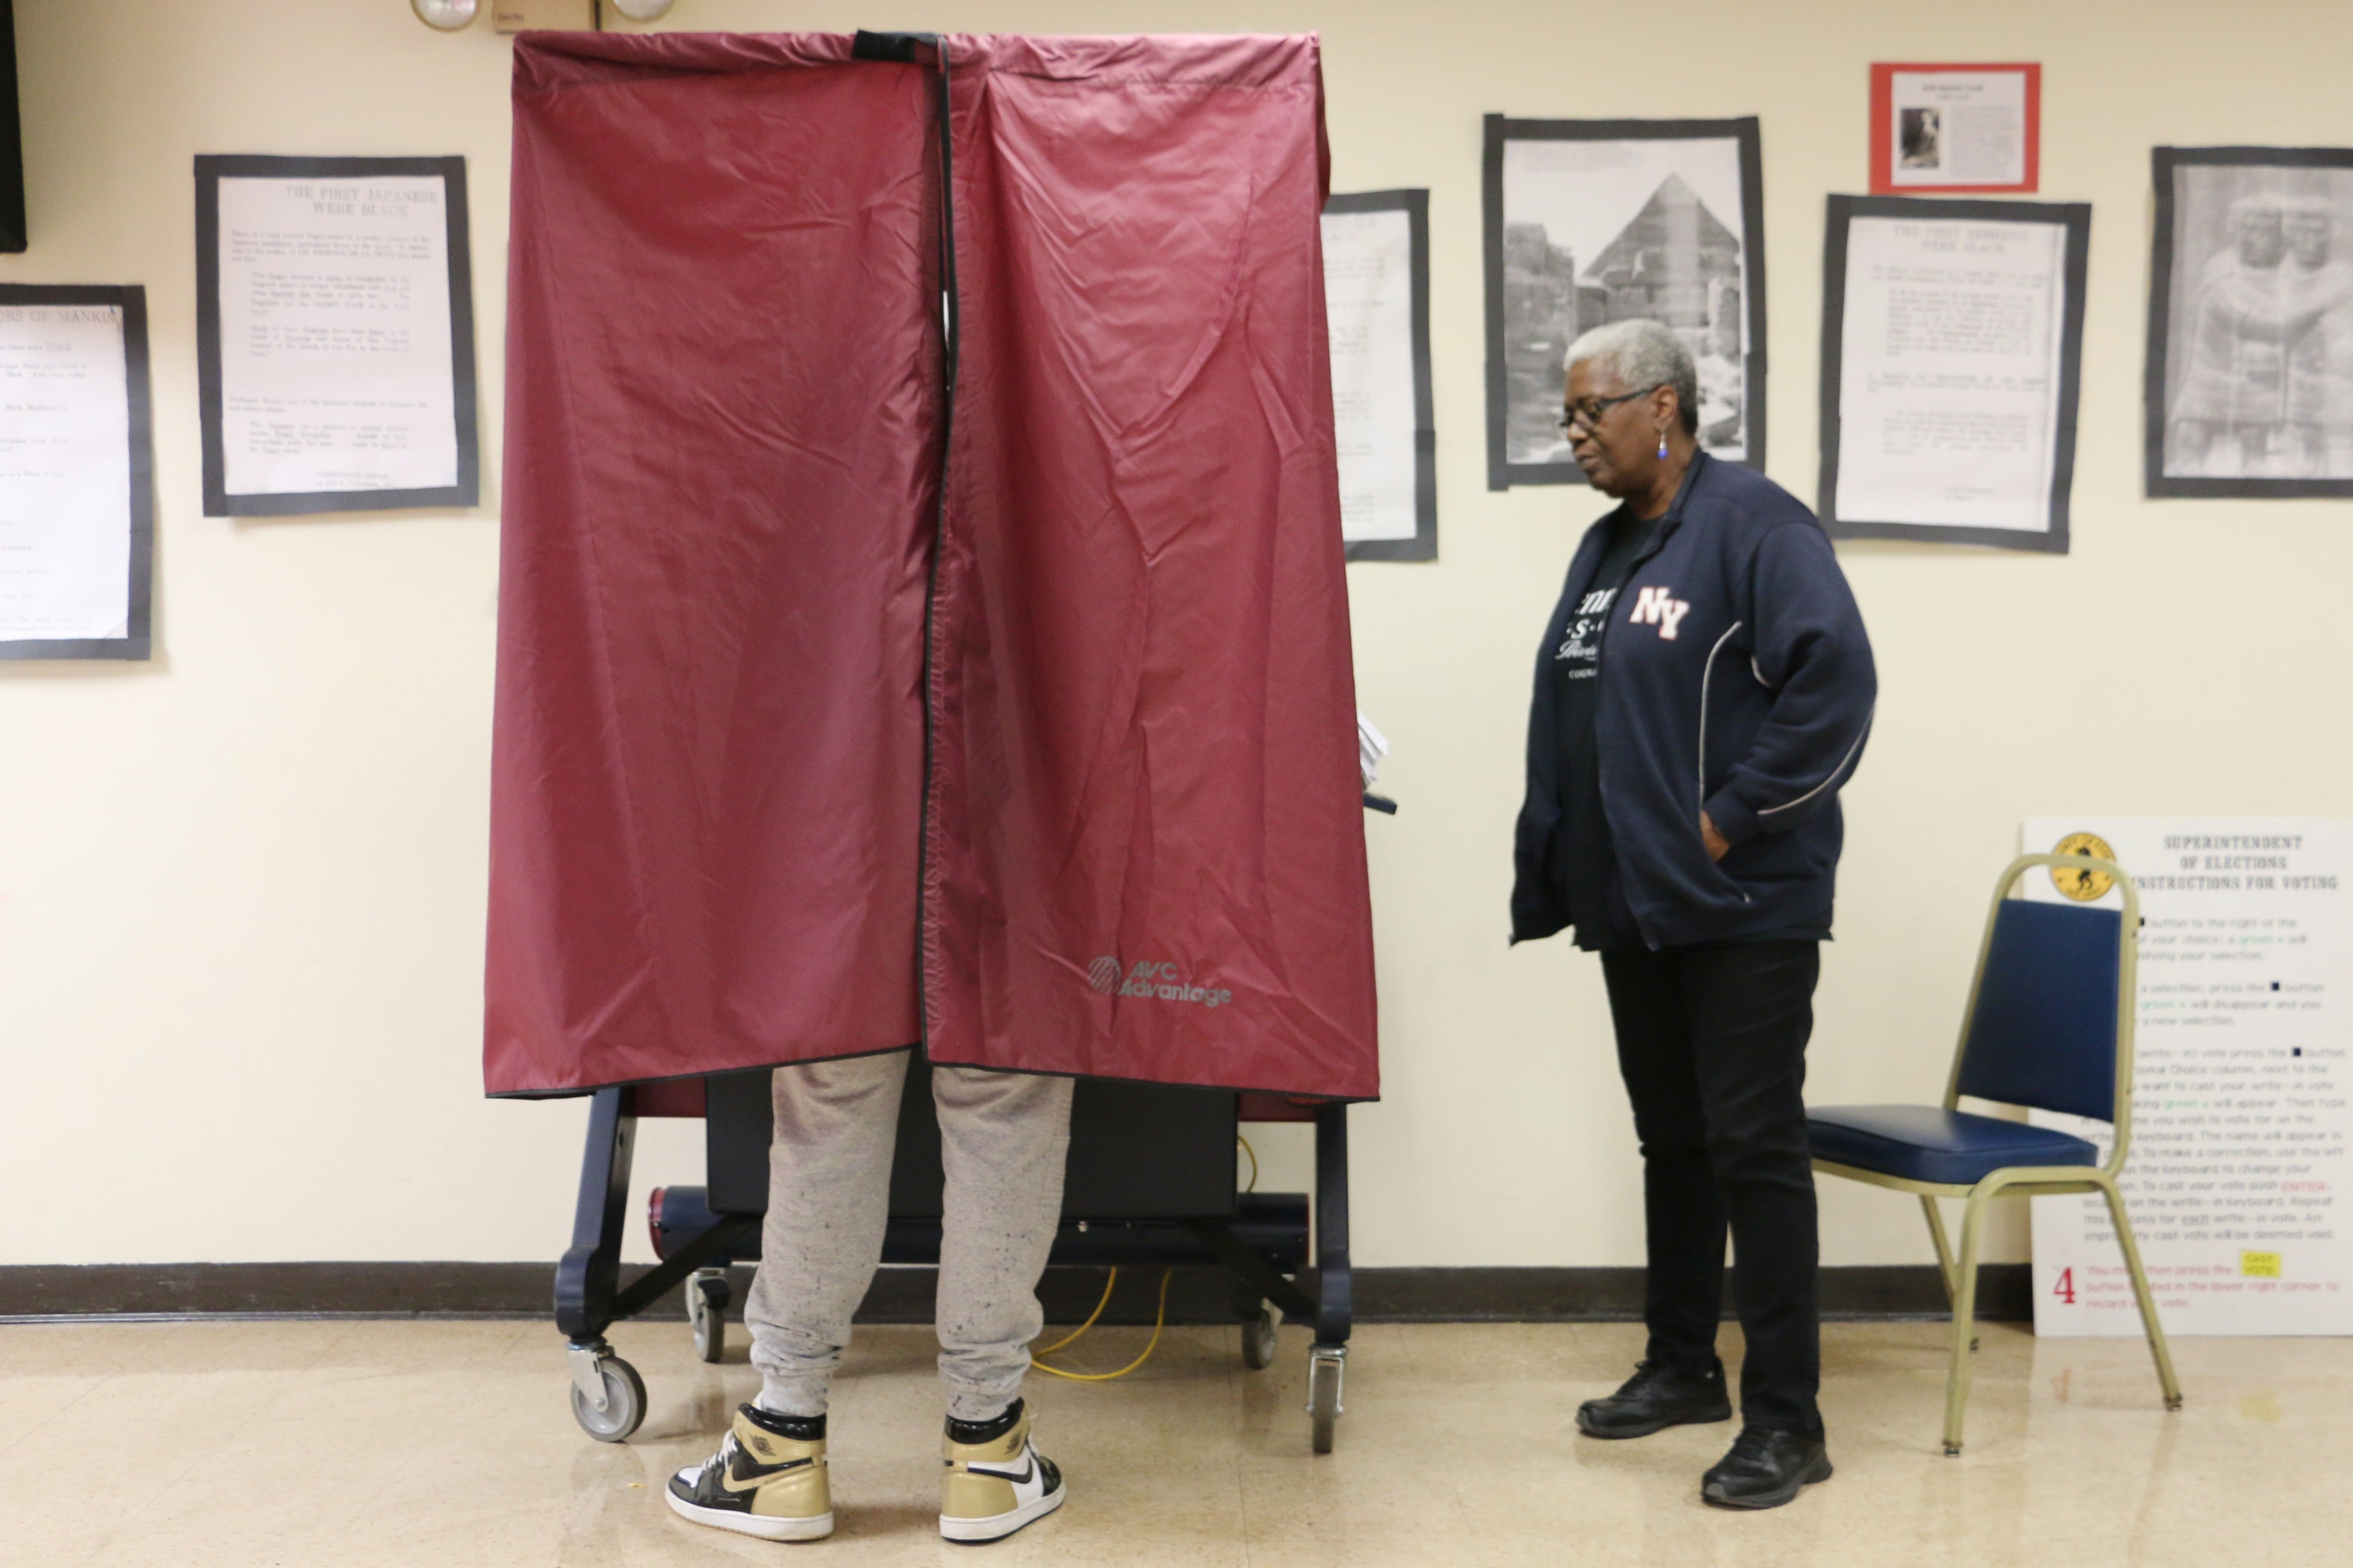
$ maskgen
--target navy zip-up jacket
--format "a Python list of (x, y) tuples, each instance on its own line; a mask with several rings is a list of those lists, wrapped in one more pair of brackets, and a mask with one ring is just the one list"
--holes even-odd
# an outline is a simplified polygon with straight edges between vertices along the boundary
[[(1806, 506), (1759, 473), (1701, 455), (1631, 569), (1602, 630), (1596, 733), (1601, 798), (1614, 844), (1621, 887), (1644, 942), (1652, 947), (1829, 933), (1842, 826), (1836, 792), (1858, 765), (1877, 695), (1874, 663), (1860, 614), (1822, 528)], [(1561, 884), (1555, 658), (1572, 608), (1588, 590), (1605, 546), (1607, 517), (1588, 531), (1575, 555), (1536, 662), (1525, 802), (1516, 830), (1513, 942), (1551, 936), (1570, 923)], [(1704, 810), (1732, 847), (1720, 862), (1710, 861), (1698, 826)]]

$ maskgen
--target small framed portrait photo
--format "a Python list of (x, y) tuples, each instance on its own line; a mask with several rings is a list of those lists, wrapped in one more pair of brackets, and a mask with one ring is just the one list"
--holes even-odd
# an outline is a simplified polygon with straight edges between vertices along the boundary
[(2146, 491), (2150, 497), (2353, 497), (2353, 149), (2198, 148), (2154, 149), (2155, 216), (2145, 399)]

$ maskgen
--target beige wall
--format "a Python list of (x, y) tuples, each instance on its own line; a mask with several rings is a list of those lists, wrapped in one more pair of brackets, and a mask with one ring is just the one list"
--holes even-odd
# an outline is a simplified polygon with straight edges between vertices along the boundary
[[(156, 661), (148, 666), (0, 668), (0, 1262), (552, 1257), (564, 1242), (582, 1109), (480, 1100), (478, 1038), (500, 400), (509, 44), (488, 29), (432, 35), (396, 0), (232, 7), (184, 0), (31, 0), (17, 6), (34, 249), (0, 261), (0, 280), (145, 284), (153, 331), (159, 524)], [(2044, 195), (2095, 204), (2073, 553), (2062, 559), (1899, 544), (1841, 547), (1882, 662), (1880, 722), (1849, 802), (1844, 895), (1821, 985), (1810, 1090), (1820, 1101), (1932, 1097), (1938, 1090), (1984, 889), (2029, 813), (2342, 814), (2348, 799), (2353, 665), (2336, 621), (2353, 567), (2353, 505), (2141, 500), (2138, 427), (2152, 143), (2353, 144), (2343, 80), (2353, 15), (2339, 0), (2213, 7), (2161, 0), (1950, 6), (1711, 0), (1693, 4), (1031, 3), (910, 6), (883, 21), (978, 30), (1324, 30), (1336, 189), (1430, 186), (1442, 562), (1352, 568), (1361, 699), (1397, 746), (1385, 779), (1406, 810), (1370, 823), (1389, 1098), (1356, 1114), (1358, 1257), (1367, 1264), (1620, 1264), (1640, 1258), (1638, 1171), (1593, 963), (1556, 943), (1504, 951), (1508, 855), (1530, 656), (1576, 531), (1601, 508), (1586, 491), (1483, 489), (1479, 117), (1763, 116), (1774, 476), (1811, 499), (1823, 195), (1863, 187), (1866, 66), (1873, 58), (2042, 60)], [(235, 522), (201, 516), (193, 353), (193, 153), (467, 154), (471, 178), (487, 501), (480, 510)], [(1823, 1248), (1831, 1263), (1925, 1260), (1913, 1207), (1888, 1194), (1829, 1192)], [(677, 27), (844, 29), (879, 19), (871, 4), (677, 0)], [(675, 1125), (647, 1138), (639, 1179), (699, 1180), (695, 1141)], [(1266, 1139), (1277, 1185), (1304, 1179), (1297, 1138)]]

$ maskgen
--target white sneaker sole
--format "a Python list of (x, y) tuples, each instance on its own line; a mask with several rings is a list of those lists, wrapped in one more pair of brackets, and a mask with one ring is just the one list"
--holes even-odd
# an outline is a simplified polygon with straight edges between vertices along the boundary
[(834, 1531), (834, 1516), (831, 1510), (818, 1516), (797, 1518), (751, 1515), (732, 1510), (713, 1509), (688, 1502), (665, 1489), (664, 1497), (674, 1512), (693, 1522), (768, 1541), (786, 1542), (819, 1540), (829, 1536)]
[(974, 1518), (962, 1518), (942, 1514), (939, 1519), (940, 1533), (945, 1541), (961, 1543), (985, 1543), (1003, 1539), (1060, 1508), (1069, 1493), (1066, 1485), (1003, 1514)]

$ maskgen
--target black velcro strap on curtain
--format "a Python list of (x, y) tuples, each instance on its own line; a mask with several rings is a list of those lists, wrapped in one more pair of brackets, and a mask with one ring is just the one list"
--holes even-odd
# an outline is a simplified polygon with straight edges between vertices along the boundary
[(934, 47), (937, 36), (926, 33), (881, 33), (860, 30), (854, 35), (852, 55), (853, 59), (915, 63), (921, 58), (917, 52), (918, 46)]

